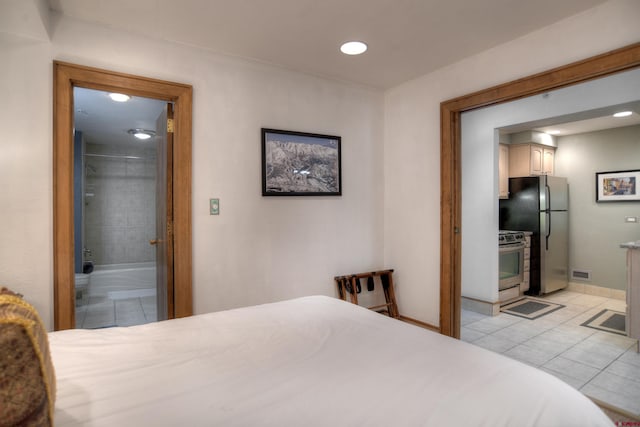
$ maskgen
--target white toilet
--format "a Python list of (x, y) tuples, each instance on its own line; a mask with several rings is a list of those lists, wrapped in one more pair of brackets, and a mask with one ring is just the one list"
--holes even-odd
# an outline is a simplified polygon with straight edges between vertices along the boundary
[(90, 274), (76, 273), (75, 276), (75, 289), (76, 301), (78, 305), (82, 305), (87, 297), (89, 284), (90, 280)]

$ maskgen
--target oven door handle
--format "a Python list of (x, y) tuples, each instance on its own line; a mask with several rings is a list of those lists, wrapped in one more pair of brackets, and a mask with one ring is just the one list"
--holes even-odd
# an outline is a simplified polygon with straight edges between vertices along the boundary
[(524, 242), (520, 242), (516, 243), (512, 243), (501, 245), (499, 245), (499, 250), (507, 250), (520, 249), (524, 249), (526, 246)]

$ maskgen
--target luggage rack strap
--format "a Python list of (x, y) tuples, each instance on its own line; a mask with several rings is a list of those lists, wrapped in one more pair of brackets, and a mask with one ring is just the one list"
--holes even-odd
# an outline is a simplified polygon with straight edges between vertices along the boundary
[(360, 279), (370, 279), (372, 284), (374, 277), (380, 277), (380, 281), (384, 292), (386, 304), (366, 308), (373, 310), (378, 310), (386, 307), (389, 317), (398, 318), (399, 314), (397, 306), (393, 284), (393, 269), (386, 269), (377, 271), (351, 274), (333, 277), (338, 287), (338, 292), (341, 299), (346, 301), (348, 293), (350, 301), (358, 306), (358, 298), (357, 294), (361, 292)]

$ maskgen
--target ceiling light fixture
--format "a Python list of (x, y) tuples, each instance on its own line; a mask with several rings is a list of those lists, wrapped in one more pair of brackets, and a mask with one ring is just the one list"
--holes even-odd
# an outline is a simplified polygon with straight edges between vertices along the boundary
[(547, 134), (554, 135), (560, 134), (562, 132), (559, 130), (550, 130), (546, 132)]
[(129, 128), (128, 133), (139, 139), (144, 140), (148, 139), (156, 135), (155, 131), (137, 128), (135, 129), (130, 129)]
[(356, 41), (351, 41), (343, 44), (340, 48), (341, 52), (348, 55), (358, 55), (363, 53), (367, 50), (367, 46), (364, 42)]
[(109, 96), (113, 101), (118, 102), (126, 102), (132, 98), (128, 95), (120, 93), (109, 93)]
[(617, 118), (626, 117), (631, 115), (634, 113), (631, 111), (620, 111), (622, 112), (618, 112), (614, 114), (612, 115)]

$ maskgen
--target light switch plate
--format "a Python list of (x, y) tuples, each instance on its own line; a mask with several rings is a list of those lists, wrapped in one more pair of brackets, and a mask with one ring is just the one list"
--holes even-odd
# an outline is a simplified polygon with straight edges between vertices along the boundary
[(628, 223), (636, 223), (638, 222), (638, 218), (634, 216), (626, 216), (625, 218), (625, 222)]
[(210, 215), (219, 215), (220, 207), (218, 198), (214, 198), (210, 199)]

